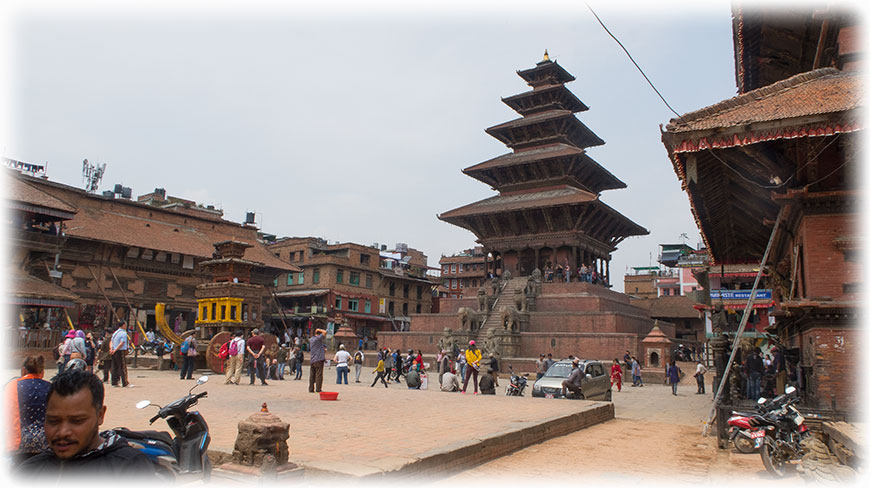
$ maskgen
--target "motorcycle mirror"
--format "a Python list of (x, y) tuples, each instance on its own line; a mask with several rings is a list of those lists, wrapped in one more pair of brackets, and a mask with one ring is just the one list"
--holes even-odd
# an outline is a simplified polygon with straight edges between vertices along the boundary
[(206, 383), (209, 379), (209, 377), (205, 375), (203, 375), (197, 379), (196, 384), (199, 385)]
[(790, 394), (796, 391), (795, 387), (791, 386), (790, 386), (786, 388), (785, 391), (786, 394)]
[(144, 400), (137, 403), (136, 406), (137, 409), (142, 409), (147, 407), (151, 405), (151, 402), (148, 400)]
[(763, 404), (767, 401), (764, 397), (760, 397), (757, 402), (759, 405)]

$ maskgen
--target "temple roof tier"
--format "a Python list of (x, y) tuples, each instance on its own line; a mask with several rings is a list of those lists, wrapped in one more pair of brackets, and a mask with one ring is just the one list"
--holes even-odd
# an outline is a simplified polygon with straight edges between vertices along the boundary
[(574, 186), (597, 194), (604, 190), (626, 188), (626, 184), (620, 180), (587, 155), (584, 150), (564, 143), (551, 145), (503, 155), (464, 169), (463, 173), (503, 191), (517, 190), (526, 185), (540, 185), (544, 182), (549, 182), (548, 186), (559, 183)]
[(525, 116), (540, 112), (552, 110), (568, 110), (574, 113), (588, 110), (588, 107), (563, 85), (552, 85), (539, 88), (502, 99), (503, 102), (520, 114)]
[(455, 209), (440, 215), (440, 219), (469, 230), (480, 239), (528, 235), (568, 231), (577, 232), (603, 243), (613, 246), (628, 236), (649, 234), (646, 230), (598, 200), (597, 195), (572, 187), (562, 187), (539, 191), (504, 194), (489, 198)]
[(517, 71), (517, 74), (526, 81), (528, 85), (535, 87), (567, 83), (575, 80), (574, 76), (568, 72), (556, 62), (545, 59), (544, 61), (538, 62), (534, 68)]
[(603, 145), (604, 141), (597, 136), (568, 110), (550, 110), (500, 124), (486, 129), (486, 132), (514, 150), (521, 150), (526, 148), (557, 143), (565, 143), (581, 148)]

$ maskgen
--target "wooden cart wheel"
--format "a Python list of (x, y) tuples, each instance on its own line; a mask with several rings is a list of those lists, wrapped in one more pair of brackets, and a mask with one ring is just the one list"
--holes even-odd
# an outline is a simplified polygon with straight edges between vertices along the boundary
[(279, 345), (277, 336), (269, 333), (265, 333), (261, 335), (263, 337), (265, 344), (264, 350), (264, 354), (274, 359), (277, 355)]
[(212, 337), (205, 352), (206, 359), (206, 363), (210, 369), (216, 373), (221, 374), (226, 373), (225, 360), (222, 360), (219, 356), (220, 349), (224, 344), (233, 338), (232, 333), (226, 331), (218, 333)]

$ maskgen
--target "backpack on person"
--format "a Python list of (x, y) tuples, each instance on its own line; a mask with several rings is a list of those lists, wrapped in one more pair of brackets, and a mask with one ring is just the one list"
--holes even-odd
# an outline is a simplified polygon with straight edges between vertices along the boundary
[(228, 355), (230, 356), (234, 356), (238, 355), (239, 352), (238, 347), (238, 341), (234, 339), (229, 342), (228, 351)]
[(189, 339), (186, 339), (186, 340), (182, 342), (180, 351), (182, 355), (186, 355), (188, 353), (189, 349)]
[(219, 351), (219, 358), (222, 360), (226, 360), (229, 356), (229, 350), (230, 342), (232, 342), (233, 341), (228, 341), (222, 345)]

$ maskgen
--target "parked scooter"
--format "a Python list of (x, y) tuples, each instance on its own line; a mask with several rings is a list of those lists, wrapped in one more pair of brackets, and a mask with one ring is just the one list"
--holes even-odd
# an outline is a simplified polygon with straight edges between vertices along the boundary
[(148, 431), (133, 431), (123, 428), (114, 429), (132, 445), (142, 450), (158, 467), (158, 472), (169, 480), (184, 475), (194, 475), (209, 480), (212, 466), (207, 456), (207, 450), (210, 440), (209, 430), (206, 421), (198, 411), (187, 411), (197, 403), (199, 399), (207, 396), (207, 392), (192, 394), (193, 389), (207, 382), (209, 376), (200, 376), (187, 395), (163, 407), (144, 400), (135, 405), (139, 410), (153, 405), (159, 408), (158, 414), (151, 418), (149, 423), (153, 424), (159, 418), (165, 419), (175, 435), (174, 439), (168, 432)]
[(527, 380), (530, 374), (519, 375), (513, 372), (512, 365), (508, 365), (510, 373), (510, 383), (506, 390), (506, 396), (522, 396), (527, 385)]

